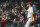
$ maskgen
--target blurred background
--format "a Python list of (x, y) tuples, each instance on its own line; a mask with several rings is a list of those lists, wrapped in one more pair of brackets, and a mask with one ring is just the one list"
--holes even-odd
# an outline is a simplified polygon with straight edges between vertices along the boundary
[(24, 26), (27, 21), (27, 13), (22, 10), (21, 3), (27, 11), (28, 7), (26, 7), (27, 4), (25, 3), (30, 2), (32, 2), (32, 6), (34, 11), (33, 15), (34, 13), (34, 23), (30, 26), (39, 27), (40, 27), (40, 0), (0, 0), (0, 27), (24, 27)]

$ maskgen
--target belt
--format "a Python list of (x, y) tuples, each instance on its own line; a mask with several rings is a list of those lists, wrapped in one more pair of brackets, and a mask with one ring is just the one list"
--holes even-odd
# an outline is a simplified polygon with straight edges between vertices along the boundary
[(28, 17), (28, 19), (30, 18), (32, 17)]
[(32, 17), (27, 17), (30, 18)]

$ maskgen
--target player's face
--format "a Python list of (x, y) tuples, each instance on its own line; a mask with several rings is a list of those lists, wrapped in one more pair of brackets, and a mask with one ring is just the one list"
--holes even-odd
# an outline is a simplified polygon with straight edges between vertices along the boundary
[(27, 7), (29, 7), (29, 4), (27, 4)]

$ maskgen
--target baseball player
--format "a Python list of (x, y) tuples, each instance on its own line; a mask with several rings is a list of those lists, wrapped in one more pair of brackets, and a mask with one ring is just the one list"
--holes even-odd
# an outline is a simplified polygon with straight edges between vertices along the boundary
[(35, 21), (34, 20), (33, 15), (33, 9), (31, 5), (33, 3), (29, 2), (27, 4), (26, 2), (28, 9), (27, 11), (21, 4), (23, 10), (28, 13), (27, 16), (28, 20), (25, 26), (25, 27), (29, 27), (31, 22)]

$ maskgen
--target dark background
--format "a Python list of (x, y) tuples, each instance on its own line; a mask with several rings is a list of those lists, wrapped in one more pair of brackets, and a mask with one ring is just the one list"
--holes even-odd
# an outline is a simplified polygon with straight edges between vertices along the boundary
[[(21, 1), (28, 2), (28, 1), (35, 2), (33, 1), (38, 2), (39, 2), (39, 0), (23, 0)], [(4, 2), (5, 1), (18, 1), (18, 2), (22, 0), (0, 0), (0, 1)]]

